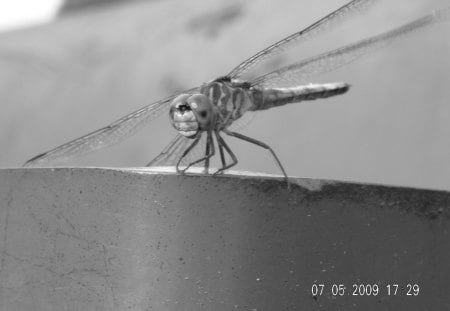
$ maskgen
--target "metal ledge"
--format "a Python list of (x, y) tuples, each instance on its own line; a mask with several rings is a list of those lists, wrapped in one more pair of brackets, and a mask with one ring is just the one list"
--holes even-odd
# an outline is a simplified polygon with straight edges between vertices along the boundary
[[(290, 189), (277, 177), (237, 175), (215, 177), (199, 175), (187, 176), (136, 169), (72, 168), (38, 169), (0, 169), (0, 300), (3, 310), (318, 310), (442, 310), (450, 308), (450, 268), (449, 264), (450, 192), (294, 178)], [(380, 293), (375, 296), (354, 296), (353, 284), (378, 284)], [(311, 291), (313, 284), (325, 284), (322, 295), (312, 296)], [(419, 296), (408, 296), (408, 284), (419, 284)], [(333, 285), (345, 284), (344, 296), (333, 294)], [(397, 295), (388, 295), (387, 288), (391, 284), (399, 284)]]

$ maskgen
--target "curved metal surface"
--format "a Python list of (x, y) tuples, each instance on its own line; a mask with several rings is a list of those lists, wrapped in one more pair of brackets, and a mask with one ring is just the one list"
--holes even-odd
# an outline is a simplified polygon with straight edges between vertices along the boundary
[[(450, 192), (304, 179), (294, 180), (290, 190), (286, 189), (285, 183), (275, 178), (256, 176), (182, 176), (144, 171), (91, 168), (60, 168), (56, 169), (0, 169), (0, 305), (2, 310), (328, 310), (441, 310), (450, 308), (449, 228)], [(354, 296), (353, 284), (378, 284), (379, 295)], [(408, 284), (420, 286), (419, 296), (407, 296)], [(333, 284), (345, 284), (345, 295), (333, 295)], [(322, 295), (312, 296), (311, 291), (314, 284), (325, 286)], [(387, 285), (399, 284), (397, 295), (388, 295)]]

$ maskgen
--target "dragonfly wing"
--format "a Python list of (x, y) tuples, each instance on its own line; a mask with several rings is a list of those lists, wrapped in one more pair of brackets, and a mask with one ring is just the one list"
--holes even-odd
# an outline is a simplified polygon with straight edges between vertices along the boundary
[[(113, 145), (127, 138), (139, 130), (149, 122), (160, 115), (169, 108), (170, 102), (177, 95), (174, 95), (164, 99), (153, 103), (123, 117), (107, 126), (57, 147), (51, 150), (38, 155), (27, 161), (24, 165), (28, 167), (45, 165), (47, 163), (62, 161), (103, 148)], [(199, 89), (196, 87), (182, 93), (193, 93)]]
[(147, 164), (147, 166), (166, 166), (171, 165), (169, 166), (175, 165), (184, 150), (188, 147), (189, 139), (180, 134), (178, 134), (163, 150), (160, 154)]
[[(147, 166), (175, 166), (178, 162), (181, 157), (182, 153), (193, 143), (193, 139), (190, 139), (180, 134), (178, 134), (163, 150), (160, 154), (147, 164)], [(201, 139), (195, 147), (184, 157), (180, 163), (181, 168), (188, 165), (196, 160), (201, 158), (205, 155), (206, 145), (206, 135), (202, 135)], [(193, 166), (203, 166), (205, 163), (201, 162)]]
[(354, 16), (356, 16), (360, 13), (366, 10), (368, 6), (378, 1), (379, 0), (353, 0), (304, 29), (289, 36), (275, 43), (254, 55), (233, 69), (227, 76), (233, 79), (240, 78), (243, 74), (247, 72), (258, 63), (263, 60), (273, 56), (290, 47), (298, 45), (298, 44), (316, 36), (321, 33)]
[(385, 46), (394, 41), (408, 34), (412, 34), (418, 30), (442, 21), (448, 21), (450, 18), (450, 8), (437, 11), (387, 32), (374, 36), (365, 39), (325, 53), (301, 61), (279, 69), (257, 78), (250, 82), (253, 86), (268, 87), (277, 87), (281, 86), (285, 87), (297, 85), (300, 83), (304, 83), (313, 75), (331, 71), (348, 64), (367, 54)]

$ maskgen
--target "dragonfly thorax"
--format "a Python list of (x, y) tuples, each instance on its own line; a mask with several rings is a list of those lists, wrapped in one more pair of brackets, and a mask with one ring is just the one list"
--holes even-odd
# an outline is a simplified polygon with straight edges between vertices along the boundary
[(195, 138), (198, 132), (211, 130), (214, 126), (217, 115), (217, 108), (211, 104), (211, 102), (208, 97), (202, 94), (181, 94), (172, 101), (170, 108), (169, 115), (172, 126), (182, 135), (189, 138)]

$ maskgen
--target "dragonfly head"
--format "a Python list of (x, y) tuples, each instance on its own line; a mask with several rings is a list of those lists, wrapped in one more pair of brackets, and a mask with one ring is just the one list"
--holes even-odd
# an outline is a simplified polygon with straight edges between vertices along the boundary
[(169, 114), (172, 126), (181, 134), (189, 138), (194, 138), (199, 131), (206, 131), (212, 129), (214, 126), (217, 113), (215, 108), (207, 96), (202, 94), (181, 94), (172, 101)]

